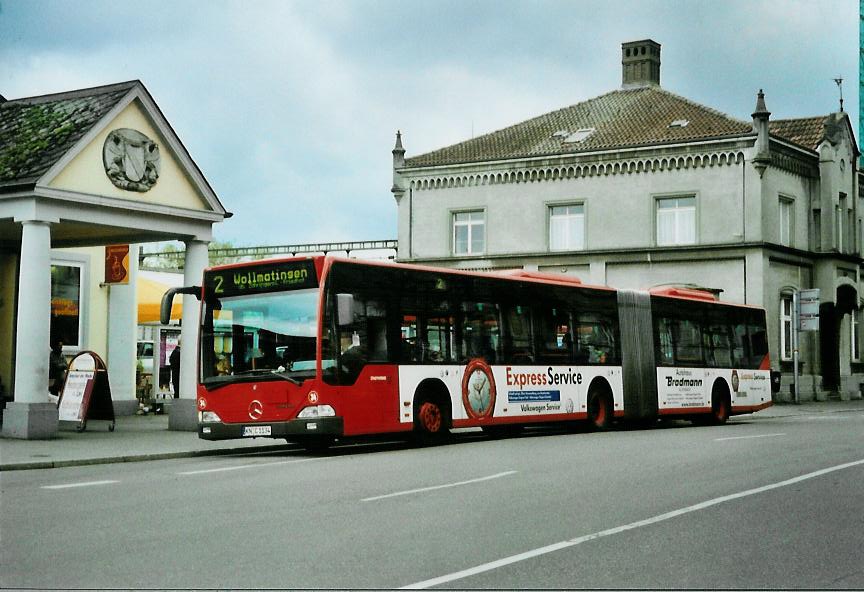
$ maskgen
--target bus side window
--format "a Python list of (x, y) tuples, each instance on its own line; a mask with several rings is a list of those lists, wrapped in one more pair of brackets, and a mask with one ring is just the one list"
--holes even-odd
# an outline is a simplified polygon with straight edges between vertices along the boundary
[(673, 334), (675, 342), (675, 360), (677, 364), (682, 365), (703, 364), (701, 328), (696, 321), (688, 319), (680, 319), (674, 324)]
[(757, 323), (751, 321), (748, 325), (748, 329), (750, 349), (750, 353), (749, 368), (758, 370), (764, 358), (768, 353), (768, 342), (765, 327)]
[(345, 377), (349, 383), (353, 383), (367, 362), (386, 362), (389, 358), (387, 339), (386, 306), (382, 301), (370, 298), (366, 295), (356, 292), (353, 296), (353, 317), (350, 323), (339, 326), (339, 350), (341, 354), (341, 365), (345, 372)]
[(569, 313), (562, 308), (554, 308), (550, 307), (538, 314), (538, 325), (539, 361), (554, 364), (569, 364), (573, 358), (573, 346), (572, 323)]
[(531, 321), (531, 311), (530, 307), (519, 305), (507, 307), (506, 316), (507, 323), (504, 334), (504, 354), (506, 362), (517, 364), (532, 363), (534, 360), (532, 326)]
[(657, 359), (656, 361), (657, 365), (670, 366), (674, 365), (674, 351), (672, 331), (672, 320), (665, 317), (659, 317), (657, 320), (657, 327), (655, 337), (655, 350)]
[(732, 365), (731, 350), (729, 336), (726, 326), (714, 324), (708, 327), (703, 335), (707, 357), (708, 366), (722, 368), (730, 368)]
[(732, 354), (733, 367), (740, 368), (745, 368), (748, 366), (749, 348), (746, 325), (742, 322), (735, 322), (731, 328), (733, 333)]
[(488, 364), (495, 364), (499, 356), (499, 336), (498, 307), (494, 304), (478, 302), (465, 302), (462, 304), (463, 318), (462, 335), (464, 351), (463, 359), (468, 360), (479, 358), (484, 358)]
[(604, 315), (595, 313), (585, 313), (578, 316), (574, 328), (576, 343), (576, 363), (603, 364), (618, 363), (618, 357), (615, 330), (613, 320)]
[(403, 312), (400, 328), (401, 340), (401, 362), (406, 363), (418, 362), (422, 361), (422, 348), (418, 325), (418, 315)]

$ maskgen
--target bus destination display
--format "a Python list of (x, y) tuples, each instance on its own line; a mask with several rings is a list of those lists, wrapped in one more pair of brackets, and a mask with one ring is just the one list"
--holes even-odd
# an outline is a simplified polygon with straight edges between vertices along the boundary
[(222, 297), (278, 291), (311, 288), (317, 287), (317, 277), (314, 263), (310, 260), (251, 266), (242, 268), (230, 268), (206, 273), (205, 284), (207, 292)]

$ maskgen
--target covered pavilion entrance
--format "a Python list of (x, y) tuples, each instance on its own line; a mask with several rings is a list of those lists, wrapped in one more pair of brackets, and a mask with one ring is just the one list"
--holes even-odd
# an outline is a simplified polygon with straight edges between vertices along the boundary
[[(0, 381), (7, 402), (2, 414), (2, 436), (29, 439), (53, 437), (58, 428), (57, 407), (48, 399), (48, 359), (52, 337), (65, 339), (63, 352), (68, 355), (84, 350), (96, 351), (108, 364), (112, 393), (120, 404), (134, 400), (137, 316), (135, 286), (139, 243), (176, 240), (186, 243), (184, 266), (186, 285), (197, 284), (207, 263), (207, 245), (212, 237), (212, 225), (230, 216), (141, 82), (135, 81), (57, 94), (0, 101), (0, 299)], [(182, 348), (180, 398), (172, 410), (171, 429), (195, 429), (195, 347)], [(187, 343), (195, 343), (198, 308), (194, 297), (186, 296), (183, 303), (183, 337)], [(129, 245), (128, 257), (118, 262), (105, 255), (107, 245)], [(119, 269), (126, 283), (109, 282)]]

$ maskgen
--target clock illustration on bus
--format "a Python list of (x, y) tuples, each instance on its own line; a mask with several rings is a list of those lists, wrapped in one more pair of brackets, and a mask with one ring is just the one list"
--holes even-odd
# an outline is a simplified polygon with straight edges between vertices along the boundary
[(462, 383), (462, 389), (463, 403), (468, 414), (471, 418), (480, 419), (491, 416), (495, 404), (496, 392), (494, 378), (490, 367), (482, 360), (473, 360), (466, 368)]

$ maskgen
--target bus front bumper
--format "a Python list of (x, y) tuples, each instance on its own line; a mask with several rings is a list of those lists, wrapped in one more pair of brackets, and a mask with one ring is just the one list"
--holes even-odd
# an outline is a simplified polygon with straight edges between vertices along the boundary
[(343, 417), (320, 417), (307, 419), (296, 419), (285, 422), (227, 424), (223, 423), (198, 423), (198, 438), (209, 440), (240, 439), (261, 437), (270, 438), (282, 438), (290, 440), (318, 436), (343, 436)]

